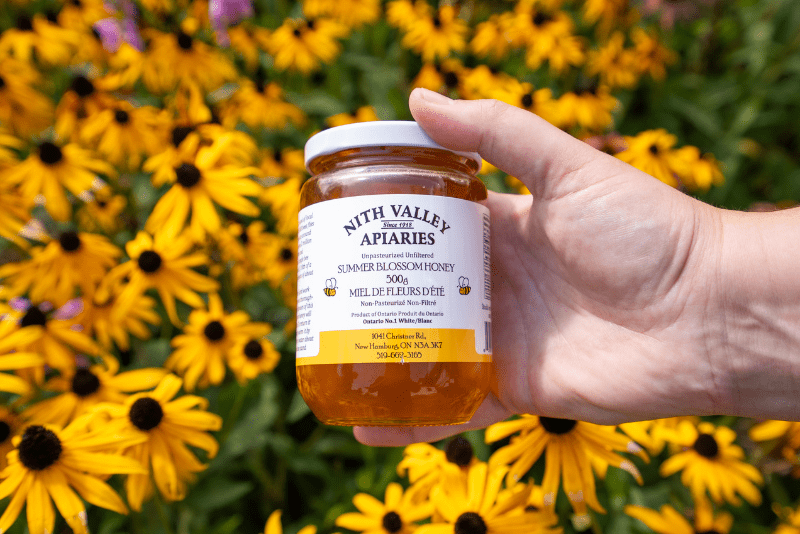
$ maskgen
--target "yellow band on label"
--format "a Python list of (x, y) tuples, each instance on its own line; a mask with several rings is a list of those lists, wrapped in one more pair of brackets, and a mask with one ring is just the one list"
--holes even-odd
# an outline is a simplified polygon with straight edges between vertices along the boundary
[(395, 362), (399, 363), (418, 362), (492, 362), (492, 355), (477, 353), (474, 329), (410, 329), (383, 329), (328, 331), (320, 333), (320, 352), (316, 356), (296, 358), (296, 365), (371, 363)]

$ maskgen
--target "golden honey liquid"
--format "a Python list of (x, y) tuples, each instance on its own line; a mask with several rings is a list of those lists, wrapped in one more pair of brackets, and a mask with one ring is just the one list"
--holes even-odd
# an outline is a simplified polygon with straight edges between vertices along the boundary
[[(377, 363), (297, 365), (298, 388), (309, 407), (323, 423), (335, 425), (443, 425), (467, 422), (489, 391), (491, 363), (459, 362), (382, 362)], [(464, 159), (442, 150), (399, 147), (385, 148), (355, 149), (316, 159), (310, 165), (312, 173), (324, 176), (314, 176), (304, 185), (301, 194), (300, 209), (321, 201), (354, 196), (385, 194), (410, 194), (446, 196), (474, 201), (484, 200), (487, 196), (486, 188), (480, 180), (470, 174)], [(325, 259), (314, 258), (318, 263)]]

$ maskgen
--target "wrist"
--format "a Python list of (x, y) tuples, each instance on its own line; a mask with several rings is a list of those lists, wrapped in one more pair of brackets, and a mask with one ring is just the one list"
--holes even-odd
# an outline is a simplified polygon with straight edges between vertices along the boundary
[(800, 389), (800, 278), (796, 269), (800, 262), (800, 213), (796, 210), (771, 213), (747, 213), (718, 210), (718, 249), (711, 279), (713, 310), (719, 314), (710, 336), (709, 357), (717, 371), (717, 397), (721, 413), (774, 419), (793, 420), (800, 418), (800, 404), (797, 400)]

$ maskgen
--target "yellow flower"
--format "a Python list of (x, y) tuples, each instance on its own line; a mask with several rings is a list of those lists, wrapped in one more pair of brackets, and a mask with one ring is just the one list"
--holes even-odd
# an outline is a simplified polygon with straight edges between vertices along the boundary
[(50, 125), (53, 115), (53, 104), (49, 98), (33, 88), (33, 85), (41, 81), (41, 76), (39, 72), (25, 62), (13, 58), (0, 56), (0, 123), (19, 135), (27, 136), (38, 133)]
[(118, 297), (119, 301), (118, 313), (120, 317), (125, 315), (135, 304), (140, 295), (152, 287), (156, 289), (172, 323), (179, 326), (175, 302), (176, 297), (194, 308), (205, 306), (197, 292), (205, 292), (216, 291), (219, 287), (216, 281), (192, 270), (191, 268), (208, 264), (207, 255), (198, 252), (192, 253), (193, 243), (186, 235), (172, 236), (159, 232), (153, 237), (145, 232), (139, 232), (135, 239), (126, 243), (126, 251), (131, 260), (113, 268), (109, 275), (110, 283), (128, 278), (127, 285)]
[(72, 57), (80, 39), (80, 33), (71, 29), (62, 28), (57, 24), (51, 22), (43, 15), (35, 15), (33, 19), (21, 14), (17, 19), (17, 26), (6, 30), (0, 33), (0, 57), (10, 56), (28, 63), (33, 63), (34, 55), (37, 61), (50, 65), (67, 65)]
[(289, 123), (300, 125), (304, 123), (306, 119), (305, 114), (296, 106), (285, 101), (282, 88), (277, 82), (267, 82), (262, 73), (260, 77), (257, 73), (255, 82), (246, 79), (240, 80), (240, 86), (233, 94), (230, 99), (220, 105), (220, 116), (223, 123), (226, 127), (233, 128), (241, 121), (254, 131), (261, 127), (269, 129), (282, 129)]
[(470, 50), (479, 57), (489, 57), (495, 60), (501, 60), (506, 57), (511, 48), (511, 40), (508, 34), (508, 29), (513, 18), (513, 14), (509, 12), (492, 15), (488, 20), (480, 23), (476, 26), (474, 35), (470, 43)]
[[(798, 457), (798, 451), (800, 451), (800, 422), (795, 422), (771, 420), (767, 420), (756, 424), (749, 429), (749, 436), (751, 440), (764, 444), (764, 442), (774, 442), (774, 450), (777, 450), (781, 457), (793, 466), (793, 473), (795, 477), (800, 473), (800, 457)], [(772, 449), (771, 445), (768, 449)]]
[(598, 23), (600, 35), (607, 34), (613, 25), (630, 26), (638, 17), (637, 10), (631, 8), (629, 0), (584, 0), (582, 10), (584, 20), (590, 24)]
[(410, 445), (405, 448), (403, 458), (398, 464), (396, 469), (399, 476), (407, 476), (414, 488), (427, 493), (432, 489), (440, 484), (458, 484), (465, 480), (468, 468), (478, 462), (471, 445), (463, 436), (457, 436), (448, 441), (444, 450), (439, 449), (428, 443), (419, 443)]
[(260, 339), (243, 337), (235, 343), (228, 354), (228, 366), (236, 377), (240, 384), (244, 384), (262, 374), (272, 372), (280, 360), (280, 356), (271, 341), (265, 338)]
[(358, 29), (364, 25), (376, 22), (380, 15), (380, 0), (303, 0), (303, 14), (308, 19), (323, 17), (330, 17), (349, 28)]
[(662, 45), (653, 34), (641, 28), (634, 28), (631, 33), (631, 38), (634, 43), (634, 48), (636, 55), (636, 62), (641, 73), (648, 73), (654, 80), (663, 80), (666, 76), (666, 66), (675, 62), (677, 58), (676, 54)]
[(685, 146), (675, 151), (676, 156), (684, 162), (682, 167), (683, 171), (679, 176), (682, 182), (689, 190), (694, 191), (699, 190), (706, 191), (713, 185), (721, 185), (724, 181), (724, 177), (720, 169), (719, 162), (710, 154), (701, 155), (699, 149), (693, 146)]
[(437, 521), (422, 525), (415, 530), (415, 534), (517, 534), (562, 532), (561, 530), (548, 528), (556, 521), (556, 516), (550, 513), (526, 510), (525, 506), (533, 487), (527, 484), (515, 483), (504, 491), (501, 487), (509, 467), (502, 465), (489, 467), (486, 463), (478, 462), (469, 468), (465, 483), (438, 486), (431, 498), (442, 521)]
[[(281, 183), (264, 188), (259, 198), (260, 203), (269, 207), (272, 215), (277, 219), (276, 228), (279, 234), (285, 236), (297, 235), (300, 196), (299, 192), (302, 185), (302, 179), (298, 177), (291, 177)], [(283, 156), (282, 161), (284, 168), (296, 168), (289, 158)]]
[[(276, 510), (270, 514), (265, 526), (264, 534), (283, 534), (282, 526), (280, 522), (281, 510)], [(296, 534), (316, 534), (317, 528), (312, 525), (307, 525), (299, 530)]]
[(410, 31), (419, 21), (430, 17), (430, 13), (432, 9), (429, 3), (424, 0), (417, 0), (412, 2), (411, 0), (393, 0), (387, 3), (386, 12), (386, 17), (389, 24), (398, 28), (406, 32)]
[(433, 504), (427, 500), (420, 502), (413, 490), (404, 491), (401, 485), (393, 482), (387, 485), (383, 502), (366, 493), (359, 493), (353, 499), (353, 503), (359, 511), (341, 514), (335, 521), (335, 525), (366, 534), (412, 534), (417, 526), (416, 522), (430, 517), (433, 511)]
[(0, 172), (0, 180), (19, 187), (20, 192), (30, 201), (43, 205), (53, 218), (59, 221), (66, 221), (70, 219), (72, 211), (70, 200), (63, 189), (66, 189), (76, 197), (81, 197), (93, 189), (97, 189), (102, 183), (95, 174), (99, 173), (108, 176), (115, 176), (116, 172), (112, 166), (106, 162), (94, 158), (90, 152), (74, 144), (62, 146), (50, 141), (45, 141), (39, 144), (38, 149), (22, 162), (17, 165)]
[(375, 121), (380, 120), (372, 106), (362, 106), (351, 113), (341, 113), (328, 117), (325, 121), (326, 125), (330, 127), (335, 127), (355, 123)]
[(215, 203), (230, 211), (251, 217), (259, 216), (260, 209), (245, 196), (257, 197), (262, 192), (262, 186), (249, 177), (259, 172), (256, 168), (220, 164), (219, 157), (220, 152), (214, 147), (202, 147), (193, 161), (184, 163), (175, 169), (176, 182), (157, 202), (145, 224), (145, 230), (152, 232), (157, 230), (174, 236), (182, 232), (189, 217), (188, 233), (196, 241), (202, 241), (208, 234), (214, 234), (221, 228), (221, 222)]
[(145, 61), (144, 53), (124, 41), (117, 50), (111, 56), (108, 61), (108, 73), (95, 81), (95, 87), (105, 91), (114, 91), (125, 88), (132, 88), (141, 77), (144, 69)]
[(658, 512), (641, 506), (627, 505), (624, 509), (625, 513), (634, 518), (638, 519), (658, 534), (688, 534), (707, 533), (728, 534), (733, 523), (732, 515), (724, 511), (715, 517), (710, 503), (707, 499), (700, 499), (696, 502), (695, 511), (695, 528), (687, 520), (670, 505), (664, 505)]
[(436, 14), (419, 18), (414, 25), (407, 29), (401, 41), (402, 45), (420, 54), (424, 62), (431, 62), (438, 58), (442, 59), (447, 57), (453, 52), (463, 51), (466, 47), (466, 39), (469, 28), (466, 22), (458, 18), (458, 11), (453, 5), (442, 5)]
[(676, 137), (663, 129), (643, 131), (635, 136), (626, 136), (627, 149), (615, 155), (620, 159), (673, 187), (677, 187), (678, 183), (676, 176), (686, 175), (691, 171), (686, 166), (685, 161), (673, 147), (677, 141)]
[(74, 77), (70, 86), (63, 94), (56, 108), (55, 129), (56, 136), (60, 139), (68, 141), (78, 141), (79, 126), (85, 123), (86, 117), (92, 117), (104, 110), (111, 108), (117, 101), (107, 92), (96, 90), (94, 83), (88, 78), (82, 75)]
[(265, 280), (265, 264), (268, 264), (274, 236), (265, 231), (265, 224), (261, 221), (255, 221), (245, 227), (237, 223), (228, 223), (214, 236), (220, 262), (218, 268), (220, 272), (225, 269), (230, 269), (232, 286), (237, 290), (254, 285)]
[(321, 63), (330, 63), (340, 54), (341, 46), (336, 39), (343, 37), (347, 34), (347, 28), (331, 19), (321, 18), (312, 20), (296, 19), (286, 19), (281, 26), (274, 31), (270, 39), (268, 51), (274, 56), (274, 67), (279, 70), (296, 70), (306, 74), (318, 69)]
[(619, 429), (648, 451), (651, 456), (655, 456), (661, 453), (667, 443), (666, 437), (671, 436), (683, 420), (687, 420), (695, 424), (699, 422), (699, 417), (674, 417), (654, 420), (626, 423), (618, 425)]
[(412, 83), (413, 88), (420, 87), (445, 94), (452, 91), (458, 96), (462, 96), (463, 90), (463, 82), (464, 74), (468, 71), (464, 67), (460, 60), (451, 57), (445, 59), (439, 63), (425, 63), (417, 74)]
[(69, 230), (61, 233), (57, 239), (52, 239), (45, 247), (32, 247), (30, 260), (15, 262), (0, 266), (0, 280), (5, 280), (14, 293), (21, 294), (28, 292), (33, 301), (49, 301), (59, 307), (75, 296), (76, 289), (80, 288), (81, 294), (87, 298), (91, 298), (100, 282), (121, 254), (120, 250), (105, 237), (101, 235)]
[(236, 77), (236, 70), (232, 61), (220, 50), (201, 41), (182, 29), (173, 34), (160, 32), (154, 29), (149, 29), (142, 33), (151, 40), (146, 52), (142, 72), (142, 79), (149, 90), (158, 93), (164, 93), (175, 89), (179, 82), (188, 82), (201, 88), (206, 92), (215, 90), (227, 82), (233, 81)]
[(577, 127), (594, 132), (605, 130), (613, 123), (613, 118), (611, 113), (619, 107), (619, 101), (611, 95), (609, 89), (603, 85), (597, 86), (593, 85), (577, 93), (571, 92), (566, 93), (559, 98), (556, 103), (556, 125), (562, 128), (568, 128)]
[(549, 88), (535, 89), (530, 83), (526, 82), (521, 83), (516, 81), (512, 83), (507, 83), (504, 88), (496, 90), (493, 97), (511, 105), (525, 109), (541, 117), (551, 123), (556, 123), (558, 119), (558, 112), (557, 105), (552, 96), (552, 92)]
[(83, 310), (77, 317), (78, 322), (82, 325), (86, 333), (93, 336), (107, 350), (111, 350), (114, 343), (120, 350), (130, 350), (130, 333), (141, 339), (148, 339), (152, 333), (145, 323), (157, 326), (162, 318), (155, 312), (156, 300), (143, 294), (133, 298), (133, 302), (126, 304), (126, 309), (121, 309), (119, 296), (124, 286), (119, 280), (113, 283), (102, 283), (92, 296), (83, 300)]
[(62, 427), (88, 412), (100, 402), (123, 403), (127, 393), (150, 389), (156, 386), (167, 371), (161, 368), (140, 369), (119, 373), (119, 362), (111, 357), (105, 357), (102, 364), (85, 367), (77, 367), (47, 381), (42, 387), (45, 391), (60, 392), (56, 396), (34, 403), (23, 411), (22, 417), (32, 423), (44, 425), (51, 424)]
[(545, 506), (554, 507), (560, 480), (563, 476), (563, 488), (574, 510), (580, 515), (586, 515), (586, 505), (597, 511), (605, 512), (596, 497), (595, 477), (591, 467), (595, 458), (600, 466), (613, 465), (631, 473), (640, 484), (642, 479), (634, 464), (613, 451), (625, 451), (647, 457), (641, 448), (635, 443), (616, 431), (615, 426), (602, 426), (580, 421), (524, 415), (520, 418), (495, 424), (487, 428), (485, 438), (488, 444), (520, 432), (518, 436), (512, 438), (510, 444), (498, 449), (489, 460), (490, 465), (510, 465), (509, 482), (521, 479), (541, 455), (545, 453), (545, 471), (542, 485)]
[(85, 144), (95, 146), (97, 151), (105, 156), (107, 160), (116, 166), (132, 170), (137, 170), (144, 156), (149, 156), (156, 152), (166, 142), (167, 124), (162, 111), (150, 106), (136, 107), (126, 101), (119, 101), (111, 108), (102, 110), (87, 118), (80, 130), (80, 138)]
[(681, 446), (683, 450), (673, 455), (661, 464), (660, 471), (661, 476), (669, 476), (680, 471), (682, 483), (690, 489), (696, 500), (704, 498), (707, 491), (715, 503), (720, 504), (725, 501), (737, 506), (741, 503), (738, 494), (754, 506), (760, 504), (762, 497), (756, 485), (763, 483), (763, 478), (757, 469), (744, 461), (744, 451), (732, 442), (737, 438), (735, 432), (724, 426), (717, 427), (707, 422), (702, 422), (696, 426), (688, 421), (683, 421), (669, 441)]
[(8, 465), (0, 474), (0, 498), (12, 496), (0, 520), (0, 531), (6, 532), (16, 519), (27, 502), (27, 525), (31, 534), (42, 534), (53, 532), (55, 521), (53, 502), (72, 531), (77, 534), (88, 534), (86, 507), (78, 496), (93, 504), (123, 514), (127, 514), (127, 507), (113, 489), (104, 480), (108, 475), (141, 473), (145, 471), (140, 463), (129, 458), (107, 452), (143, 441), (143, 437), (132, 433), (111, 432), (103, 428), (89, 430), (91, 414), (78, 419), (62, 430), (54, 426), (29, 425), (20, 436), (13, 438), (14, 449), (8, 455)]
[(89, 202), (85, 203), (77, 212), (76, 219), (79, 227), (91, 232), (103, 232), (110, 235), (114, 234), (122, 228), (124, 221), (122, 215), (127, 205), (127, 198), (122, 195), (115, 195), (111, 189), (107, 187), (96, 191)]
[(164, 364), (166, 368), (176, 371), (183, 376), (186, 389), (191, 392), (198, 386), (202, 388), (221, 383), (225, 376), (225, 362), (237, 342), (243, 338), (260, 338), (268, 334), (271, 328), (268, 324), (251, 322), (249, 316), (244, 311), (238, 310), (228, 314), (224, 312), (222, 301), (218, 295), (210, 294), (208, 310), (196, 309), (189, 314), (189, 322), (184, 329), (184, 333), (173, 338), (171, 345), (175, 349)]
[(781, 522), (774, 531), (773, 534), (800, 534), (800, 509), (795, 509), (787, 508), (781, 509), (775, 506), (774, 509), (781, 519)]
[(288, 238), (274, 234), (268, 234), (269, 240), (266, 255), (258, 259), (264, 273), (264, 278), (274, 287), (278, 287), (287, 280), (290, 274), (296, 270), (297, 264), (297, 238)]
[(141, 437), (140, 443), (125, 447), (123, 455), (134, 459), (149, 469), (143, 474), (132, 474), (127, 477), (125, 484), (128, 501), (132, 509), (140, 512), (142, 503), (153, 494), (152, 478), (162, 496), (170, 502), (184, 499), (187, 484), (194, 479), (194, 474), (205, 469), (187, 445), (204, 450), (209, 458), (213, 458), (218, 450), (218, 442), (207, 432), (221, 429), (222, 419), (217, 415), (206, 411), (209, 403), (205, 398), (189, 395), (174, 398), (182, 386), (181, 379), (169, 373), (160, 382), (152, 392), (135, 394), (128, 397), (123, 405), (107, 404), (99, 405), (96, 409), (111, 418), (103, 427), (107, 433), (133, 433)]
[[(41, 329), (38, 325), (19, 329), (16, 322), (4, 317), (0, 322), (0, 370), (4, 371), (11, 370), (27, 369), (32, 367), (41, 368), (44, 364), (44, 358), (40, 355), (33, 352), (19, 351), (17, 347), (23, 347), (30, 344), (41, 335)], [(26, 395), (30, 393), (31, 389), (29, 382), (22, 377), (10, 374), (0, 373), (0, 391), (21, 395)]]
[(613, 34), (603, 46), (598, 49), (589, 52), (586, 67), (586, 74), (590, 76), (599, 76), (601, 83), (612, 88), (630, 88), (635, 86), (639, 79), (640, 71), (635, 52), (624, 47), (625, 35), (618, 31)]
[(19, 434), (23, 427), (22, 421), (17, 414), (5, 406), (0, 406), (0, 472), (7, 467), (6, 455), (14, 448), (13, 438)]

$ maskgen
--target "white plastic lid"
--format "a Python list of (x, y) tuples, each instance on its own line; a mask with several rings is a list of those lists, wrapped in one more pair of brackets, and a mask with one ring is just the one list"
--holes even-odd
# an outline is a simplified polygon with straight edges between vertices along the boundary
[(305, 144), (304, 156), (306, 168), (311, 160), (317, 157), (330, 154), (349, 149), (373, 146), (402, 146), (436, 148), (449, 151), (475, 161), (480, 170), (482, 159), (478, 153), (454, 151), (441, 146), (431, 139), (415, 121), (371, 121), (345, 125), (326, 129), (312, 136)]

